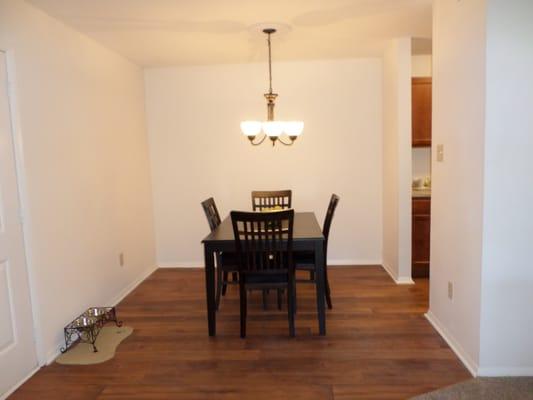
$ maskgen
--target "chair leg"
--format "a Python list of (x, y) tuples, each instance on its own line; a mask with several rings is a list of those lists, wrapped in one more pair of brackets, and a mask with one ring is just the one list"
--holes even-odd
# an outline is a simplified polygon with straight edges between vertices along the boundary
[(328, 309), (332, 309), (332, 304), (330, 290), (329, 282), (328, 277), (328, 272), (327, 265), (325, 262), (324, 267), (324, 274), (326, 298)]
[(216, 310), (220, 309), (219, 308), (220, 303), (222, 288), (223, 284), (222, 277), (222, 271), (220, 266), (217, 266), (216, 271), (217, 276), (216, 287), (216, 296), (215, 298)]
[(277, 292), (277, 298), (278, 306), (278, 310), (281, 310), (282, 308), (282, 289), (278, 289)]
[(245, 339), (246, 335), (246, 328), (247, 306), (247, 293), (245, 287), (244, 282), (240, 282), (239, 284), (240, 292), (240, 337)]
[(266, 310), (267, 308), (267, 296), (268, 292), (265, 288), (264, 290), (263, 288), (262, 293), (263, 309)]
[(227, 289), (228, 276), (228, 272), (223, 272), (222, 292), (222, 296), (225, 296)]
[(296, 282), (294, 279), (293, 286), (293, 305), (294, 313), (296, 316), (297, 310), (297, 289)]
[[(294, 293), (292, 301), (292, 305), (294, 313), (295, 315), (297, 312), (297, 304), (296, 287), (296, 283), (294, 283), (294, 285), (293, 289)], [(287, 295), (287, 299), (289, 296), (289, 292)]]
[(294, 288), (294, 282), (292, 278), (289, 278), (288, 286), (287, 291), (287, 304), (289, 324), (289, 333), (290, 337), (295, 337), (295, 322), (294, 318), (295, 310), (295, 297), (296, 299)]
[(232, 272), (232, 281), (234, 282), (238, 282), (238, 276), (237, 272)]
[(315, 273), (312, 269), (310, 272), (309, 270), (310, 280), (313, 281), (315, 280)]

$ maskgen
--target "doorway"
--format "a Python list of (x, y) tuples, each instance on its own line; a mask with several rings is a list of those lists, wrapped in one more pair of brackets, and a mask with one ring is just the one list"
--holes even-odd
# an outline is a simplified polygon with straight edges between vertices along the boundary
[(430, 236), (431, 214), (431, 156), (432, 134), (432, 56), (430, 51), (419, 54), (412, 54), (411, 104), (412, 144), (412, 247), (411, 256), (412, 278), (430, 278)]

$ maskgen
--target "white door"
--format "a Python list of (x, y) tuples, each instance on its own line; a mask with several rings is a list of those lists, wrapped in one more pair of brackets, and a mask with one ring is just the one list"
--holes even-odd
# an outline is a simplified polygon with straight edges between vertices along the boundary
[(25, 260), (23, 236), (19, 210), (19, 201), (8, 95), (6, 59), (5, 53), (0, 51), (0, 397), (15, 385), (30, 374), (37, 366), (37, 360), (35, 346), (29, 284)]

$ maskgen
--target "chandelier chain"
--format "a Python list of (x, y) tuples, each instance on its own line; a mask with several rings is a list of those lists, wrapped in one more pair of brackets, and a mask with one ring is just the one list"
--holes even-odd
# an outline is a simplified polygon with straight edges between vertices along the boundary
[(271, 94), (273, 93), (272, 86), (272, 74), (271, 55), (271, 33), (268, 33), (268, 39), (267, 37), (268, 45), (269, 65), (269, 93)]

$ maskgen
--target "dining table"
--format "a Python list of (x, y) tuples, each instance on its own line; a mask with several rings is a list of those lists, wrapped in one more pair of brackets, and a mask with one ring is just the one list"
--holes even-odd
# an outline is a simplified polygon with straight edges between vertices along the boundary
[[(315, 262), (316, 298), (319, 334), (326, 335), (325, 290), (324, 265), (324, 251), (325, 239), (314, 212), (295, 212), (293, 230), (293, 251), (313, 252), (315, 256)], [(220, 225), (202, 240), (204, 251), (206, 296), (207, 306), (208, 333), (210, 337), (216, 335), (216, 312), (215, 289), (215, 253), (220, 252), (237, 252), (231, 218), (227, 216)]]

